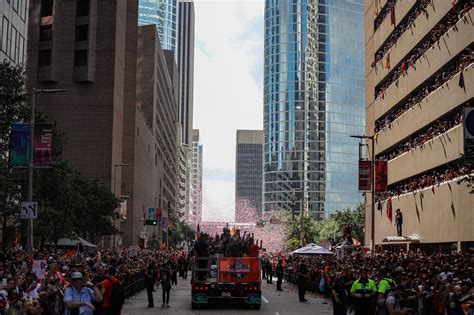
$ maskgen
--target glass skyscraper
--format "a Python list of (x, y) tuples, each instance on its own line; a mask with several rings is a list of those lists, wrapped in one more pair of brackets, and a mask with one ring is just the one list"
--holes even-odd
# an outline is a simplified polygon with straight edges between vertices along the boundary
[(138, 21), (139, 25), (146, 25), (155, 24), (158, 32), (162, 49), (170, 50), (176, 53), (177, 43), (177, 25), (178, 19), (177, 0), (139, 0), (139, 16)]
[(290, 210), (294, 207), (297, 213), (304, 202), (304, 207), (311, 215), (320, 217), (347, 207), (354, 207), (363, 200), (357, 182), (359, 152), (357, 143), (350, 134), (364, 134), (365, 126), (364, 35), (364, 0), (265, 0), (264, 134), (265, 138), (264, 157), (264, 178), (263, 207), (264, 211)]

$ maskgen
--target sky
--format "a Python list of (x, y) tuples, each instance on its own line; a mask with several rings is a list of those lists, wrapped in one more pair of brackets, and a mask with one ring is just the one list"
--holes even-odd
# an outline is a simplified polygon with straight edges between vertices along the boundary
[(263, 129), (263, 90), (264, 0), (195, 0), (195, 48), (194, 83), (194, 128), (199, 129), (203, 146), (203, 221), (225, 221), (230, 222), (234, 221), (235, 180), (236, 129)]

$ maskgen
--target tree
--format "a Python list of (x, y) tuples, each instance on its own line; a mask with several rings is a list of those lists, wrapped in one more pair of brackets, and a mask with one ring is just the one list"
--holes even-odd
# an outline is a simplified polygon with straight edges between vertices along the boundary
[(351, 225), (352, 229), (352, 236), (358, 240), (362, 242), (364, 239), (365, 212), (364, 204), (359, 204), (354, 211), (349, 208), (347, 208), (341, 211), (336, 211), (336, 213), (330, 216), (336, 221), (340, 232), (341, 230), (341, 236), (335, 240), (338, 244), (342, 239), (342, 227)]
[(22, 199), (22, 188), (26, 183), (26, 174), (25, 170), (14, 170), (10, 168), (9, 163), (10, 126), (14, 123), (26, 122), (29, 118), (29, 110), (25, 103), (26, 98), (25, 87), (24, 72), (23, 68), (13, 65), (6, 61), (0, 62), (0, 179), (0, 217), (3, 234), (1, 238), (2, 245), (10, 244), (14, 239), (19, 226), (19, 221), (14, 219), (18, 214), (19, 203)]
[[(86, 178), (76, 171), (69, 162), (63, 158), (63, 148), (67, 141), (66, 135), (55, 128), (53, 134), (53, 156), (55, 163), (50, 169), (34, 169), (34, 200), (39, 202), (39, 212), (38, 219), (34, 222), (35, 240), (40, 240), (41, 243), (54, 242), (63, 237), (71, 237), (80, 236), (94, 242), (98, 241), (101, 236), (117, 233), (111, 222), (115, 213), (115, 209), (118, 205), (118, 201), (112, 193), (99, 181)], [(26, 198), (28, 173), (26, 169), (10, 168), (8, 159), (10, 138), (10, 124), (28, 121), (29, 117), (29, 109), (25, 104), (26, 96), (24, 88), (24, 73), (22, 69), (2, 61), (0, 65), (0, 117), (1, 121), (0, 132), (0, 189), (0, 208), (3, 212), (1, 216), (3, 229), (2, 243), (3, 247), (10, 245), (22, 225), (19, 216), (20, 210), (20, 202)], [(40, 124), (47, 119), (38, 112), (35, 118)]]

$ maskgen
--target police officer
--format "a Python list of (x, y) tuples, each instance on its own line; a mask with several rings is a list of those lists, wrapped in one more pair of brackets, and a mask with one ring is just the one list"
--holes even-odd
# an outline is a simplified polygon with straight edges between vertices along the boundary
[(303, 262), (299, 265), (297, 276), (298, 276), (297, 285), (298, 283), (298, 289), (299, 301), (302, 302), (308, 302), (305, 298), (305, 294), (307, 285), (308, 274), (309, 274), (307, 265)]
[(276, 267), (277, 285), (277, 291), (283, 291), (281, 287), (282, 285), (282, 280), (284, 272), (284, 269), (282, 264), (282, 260), (280, 258)]
[(156, 265), (154, 261), (151, 261), (149, 265), (148, 266), (146, 273), (146, 284), (148, 300), (148, 308), (153, 308), (154, 306), (153, 294), (153, 290), (157, 277), (158, 271)]
[(377, 292), (377, 289), (374, 281), (368, 278), (367, 271), (364, 267), (360, 271), (360, 278), (354, 281), (351, 288), (351, 297), (353, 297), (355, 304), (355, 315), (362, 315), (373, 314), (374, 310), (374, 297)]
[(378, 297), (377, 301), (378, 311), (378, 315), (386, 315), (388, 314), (386, 306), (386, 300), (387, 296), (396, 286), (396, 285), (393, 279), (391, 279), (390, 274), (388, 268), (384, 267), (383, 267), (380, 272), (381, 276), (381, 280), (379, 281), (378, 290)]

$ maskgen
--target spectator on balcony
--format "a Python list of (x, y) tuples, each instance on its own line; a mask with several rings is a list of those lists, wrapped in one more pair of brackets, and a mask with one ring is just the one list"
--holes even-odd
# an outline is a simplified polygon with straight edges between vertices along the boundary
[(397, 236), (401, 237), (402, 235), (402, 234), (403, 216), (401, 211), (399, 207), (396, 211), (395, 221), (396, 223), (397, 232)]

